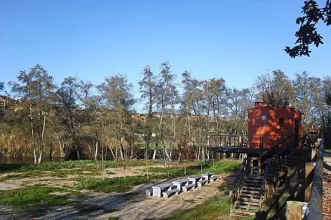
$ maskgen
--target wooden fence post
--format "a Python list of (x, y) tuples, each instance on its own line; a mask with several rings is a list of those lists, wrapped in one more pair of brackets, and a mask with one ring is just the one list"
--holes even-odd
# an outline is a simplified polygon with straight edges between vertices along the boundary
[(304, 205), (304, 203), (303, 202), (293, 201), (287, 201), (286, 206), (286, 219), (289, 220), (302, 220), (302, 209)]
[(317, 160), (317, 149), (316, 148), (312, 148), (311, 151), (311, 160), (312, 162), (316, 162)]
[(307, 202), (309, 201), (312, 189), (313, 180), (314, 172), (314, 162), (306, 162), (305, 165), (305, 197), (304, 201)]

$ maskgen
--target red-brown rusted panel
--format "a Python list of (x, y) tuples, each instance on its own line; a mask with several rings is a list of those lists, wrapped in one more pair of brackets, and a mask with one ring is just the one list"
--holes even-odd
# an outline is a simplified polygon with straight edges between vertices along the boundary
[[(249, 148), (260, 148), (261, 136), (263, 140), (263, 148), (268, 148), (273, 146), (277, 141), (282, 139), (289, 135), (297, 133), (298, 138), (302, 136), (301, 112), (293, 108), (285, 107), (272, 107), (265, 104), (261, 102), (257, 102), (254, 108), (248, 110), (248, 132), (250, 135), (254, 135), (249, 138)], [(286, 143), (292, 142), (295, 137), (294, 137)], [(282, 145), (285, 146), (286, 142)]]

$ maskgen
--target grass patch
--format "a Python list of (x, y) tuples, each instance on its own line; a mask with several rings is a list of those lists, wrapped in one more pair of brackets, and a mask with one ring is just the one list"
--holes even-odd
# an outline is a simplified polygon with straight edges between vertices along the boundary
[(218, 219), (224, 219), (229, 218), (230, 210), (230, 199), (227, 195), (223, 197), (219, 198), (214, 198), (197, 207), (179, 212), (172, 216), (168, 218), (165, 219), (169, 220), (192, 220), (197, 219), (201, 220)]
[(47, 176), (48, 174), (38, 170), (33, 170), (35, 171), (21, 172), (10, 174), (6, 176), (0, 178), (0, 182), (1, 182), (11, 179), (20, 179), (25, 178), (40, 177)]
[(207, 169), (211, 172), (215, 172), (216, 174), (225, 173), (229, 173), (236, 172), (238, 171), (240, 167), (241, 161), (219, 161), (212, 163), (212, 162), (208, 165), (210, 166), (204, 169)]
[[(0, 178), (0, 181), (4, 181), (10, 179), (14, 179), (38, 177), (50, 176), (64, 178), (70, 175), (79, 175), (86, 176), (100, 174), (101, 170), (101, 161), (85, 160), (79, 161), (50, 162), (43, 163), (39, 165), (30, 164), (24, 165), (10, 164), (1, 166), (0, 171), (6, 170), (7, 171), (14, 171), (14, 173), (4, 177)], [(194, 163), (186, 164), (186, 167), (150, 167), (149, 172), (157, 174), (158, 178), (174, 178), (186, 175), (193, 175), (201, 173), (201, 164)], [(210, 162), (202, 165), (202, 172), (210, 171), (215, 173), (234, 172), (239, 169), (240, 162), (234, 161), (215, 161), (214, 163)], [(160, 162), (150, 161), (147, 162), (143, 161), (133, 160), (131, 161), (108, 161), (103, 164), (105, 168), (131, 167), (140, 166), (151, 166), (156, 164), (160, 164)], [(110, 173), (112, 172), (108, 171), (106, 172)]]
[(237, 161), (213, 161), (215, 162), (211, 162), (204, 164), (203, 163), (201, 167), (201, 163), (197, 165), (191, 165), (184, 167), (150, 167), (148, 171), (154, 173), (165, 174), (169, 174), (169, 177), (173, 177), (173, 178), (186, 175), (195, 175), (206, 172), (214, 172), (215, 174), (228, 173), (234, 172), (238, 171), (240, 166), (241, 162)]
[[(38, 165), (32, 164), (0, 164), (0, 172), (17, 171), (17, 172), (36, 171), (36, 170), (41, 171), (56, 171), (62, 169), (82, 169), (86, 171), (97, 171), (102, 169), (102, 161), (86, 160), (78, 160), (77, 161), (73, 161), (51, 162), (45, 162)], [(108, 161), (104, 162), (104, 168), (130, 167), (141, 166), (145, 166), (146, 162), (142, 160), (128, 160), (126, 161)], [(148, 161), (146, 165), (152, 165), (159, 164), (159, 162), (153, 161)]]
[(41, 185), (37, 185), (35, 186), (31, 186), (18, 189), (14, 190), (4, 191), (0, 191), (0, 199), (1, 197), (0, 204), (3, 205), (8, 205), (13, 206), (14, 209), (18, 210), (27, 211), (30, 213), (42, 213), (46, 210), (44, 209), (54, 206), (69, 204), (74, 202), (83, 198), (83, 196), (77, 192), (70, 191), (62, 188), (52, 187), (48, 187)]
[[(135, 176), (111, 178), (107, 178), (103, 179), (99, 178), (84, 178), (78, 179), (77, 188), (80, 189), (86, 189), (93, 190), (99, 192), (103, 192), (107, 193), (112, 192), (126, 192), (131, 190), (133, 186), (149, 182), (153, 180), (160, 179), (175, 178), (180, 177), (185, 175), (185, 168), (186, 170), (186, 175), (197, 175), (201, 173), (201, 165), (192, 165), (194, 166), (182, 167), (152, 167), (148, 168), (149, 174), (149, 179), (145, 176)], [(215, 172), (216, 174), (232, 172), (236, 171), (240, 167), (240, 162), (234, 161), (219, 161), (203, 165), (203, 169), (202, 172), (206, 172), (208, 171)]]
[(80, 175), (84, 176), (95, 175), (100, 175), (101, 173), (101, 171), (93, 171), (95, 172), (83, 170), (80, 168), (77, 169), (62, 169), (54, 171), (52, 171), (52, 173), (50, 175), (55, 177), (64, 178), (68, 176), (69, 175)]
[[(51, 176), (63, 178), (69, 175), (94, 175), (99, 174), (102, 170), (102, 166), (101, 161), (88, 160), (81, 160), (77, 161), (73, 161), (51, 162), (45, 162), (38, 165), (30, 164), (6, 164), (0, 165), (0, 173), (13, 172), (15, 173), (4, 177), (0, 178), (0, 182), (10, 179), (30, 178), (35, 177)], [(143, 161), (133, 160), (129, 161), (108, 161), (104, 162), (104, 168), (130, 167), (141, 166), (145, 166), (147, 162)], [(148, 161), (146, 165), (152, 165), (160, 163), (153, 161)], [(51, 173), (45, 173), (49, 171)]]
[(94, 178), (90, 178), (82, 179), (78, 180), (77, 187), (79, 189), (86, 189), (93, 190), (97, 192), (103, 192), (107, 193), (112, 192), (125, 192), (130, 190), (133, 186), (148, 182), (150, 180), (143, 176), (131, 176), (129, 177), (106, 178), (104, 179)]

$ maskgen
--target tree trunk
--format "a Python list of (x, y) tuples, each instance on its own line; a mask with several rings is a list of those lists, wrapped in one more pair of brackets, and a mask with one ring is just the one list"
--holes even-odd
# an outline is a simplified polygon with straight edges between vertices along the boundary
[(64, 143), (61, 142), (60, 138), (58, 138), (59, 144), (60, 157), (64, 157), (65, 155), (65, 147)]
[(35, 146), (34, 135), (33, 117), (32, 114), (32, 103), (30, 100), (29, 109), (30, 124), (31, 134), (31, 144), (33, 149), (34, 155), (34, 164), (37, 164), (37, 158)]
[(52, 161), (53, 151), (53, 142), (51, 142), (50, 149), (49, 160)]
[(39, 151), (38, 164), (40, 164), (42, 159), (42, 155), (44, 146), (44, 138), (46, 123), (46, 113), (42, 111), (40, 114), (42, 114), (43, 119), (42, 124), (42, 128), (40, 142)]
[(146, 141), (145, 154), (145, 160), (148, 160), (148, 153), (149, 145), (149, 141)]
[(40, 164), (42, 160), (42, 151), (39, 152), (38, 160), (38, 164)]
[(37, 164), (37, 160), (36, 149), (33, 149), (34, 160), (34, 164)]
[(112, 147), (110, 146), (109, 145), (111, 153), (114, 161), (115, 159), (116, 161), (116, 156), (115, 155)]
[(118, 158), (118, 147), (116, 145), (115, 152), (115, 156), (116, 154), (115, 159), (117, 162)]
[(97, 160), (98, 152), (98, 148), (99, 142), (97, 141), (96, 140), (95, 147), (94, 160)]
[(171, 159), (166, 147), (164, 143), (164, 145), (165, 159), (169, 159), (167, 160), (171, 161)]
[(124, 160), (124, 154), (123, 149), (124, 148), (120, 147), (120, 152), (121, 160)]
[(76, 151), (77, 159), (80, 160), (80, 153), (78, 149)]
[(151, 159), (155, 160), (157, 152), (158, 146), (158, 139), (156, 142), (155, 148), (153, 154), (153, 158)]

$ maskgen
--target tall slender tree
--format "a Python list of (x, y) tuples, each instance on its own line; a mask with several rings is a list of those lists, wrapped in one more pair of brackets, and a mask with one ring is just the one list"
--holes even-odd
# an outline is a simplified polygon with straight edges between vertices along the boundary
[(153, 108), (156, 101), (157, 96), (156, 98), (157, 93), (156, 88), (157, 80), (152, 71), (151, 70), (150, 66), (145, 66), (141, 74), (143, 75), (143, 79), (140, 81), (138, 83), (140, 87), (141, 98), (146, 100), (147, 101), (146, 105), (148, 110), (147, 113), (147, 117), (145, 117), (144, 124), (144, 136), (146, 144), (145, 153), (145, 159), (148, 159), (148, 154), (150, 146), (150, 143), (153, 131), (152, 122), (153, 112)]
[[(66, 129), (70, 135), (71, 143), (76, 154), (75, 158), (79, 160), (81, 159), (81, 147), (78, 140), (79, 132), (79, 124), (82, 119), (81, 114), (82, 112), (77, 102), (78, 96), (76, 92), (78, 89), (78, 79), (73, 77), (68, 77), (63, 80), (57, 92), (57, 98), (56, 113), (61, 123)], [(70, 157), (74, 158), (74, 156), (69, 152)]]
[(45, 132), (47, 132), (48, 123), (47, 119), (53, 103), (49, 102), (53, 99), (55, 86), (53, 82), (53, 79), (41, 65), (37, 64), (36, 66), (32, 68), (29, 72), (23, 71), (20, 72), (17, 78), (18, 82), (10, 82), (12, 92), (18, 96), (22, 100), (21, 104), (23, 109), (28, 109), (28, 113), (30, 121), (31, 143), (32, 148), (33, 146), (34, 160), (35, 164), (41, 163), (42, 158), (44, 149), (45, 141)]
[[(178, 91), (174, 83), (175, 77), (176, 75), (172, 73), (171, 69), (171, 65), (167, 62), (163, 62), (160, 66), (161, 71), (160, 71), (158, 84), (156, 85), (157, 91), (157, 106), (161, 111), (160, 119), (159, 124), (158, 131), (156, 139), (156, 148), (154, 152), (153, 159), (155, 159), (157, 149), (160, 142), (163, 144), (164, 150), (164, 154), (167, 158), (171, 158), (167, 151), (165, 144), (164, 136), (165, 130), (164, 117), (167, 112), (167, 115), (172, 114), (174, 117), (175, 111), (175, 106), (178, 102)], [(174, 130), (174, 126), (172, 126), (172, 131)], [(175, 123), (173, 120), (173, 124)], [(175, 120), (175, 118), (172, 119)]]
[[(130, 116), (130, 111), (135, 101), (132, 91), (134, 86), (130, 83), (129, 84), (127, 77), (121, 74), (117, 74), (117, 75), (106, 78), (104, 83), (103, 83), (97, 87), (101, 94), (104, 105), (104, 107), (110, 110), (110, 116), (111, 130), (112, 134), (116, 137), (116, 143), (120, 146), (116, 148), (116, 152), (118, 148), (119, 148), (119, 152), (122, 160), (127, 156), (127, 151), (125, 151), (125, 147), (132, 147), (134, 139), (134, 135), (132, 123), (132, 120)], [(116, 156), (117, 159), (117, 153), (116, 154), (115, 152)]]

